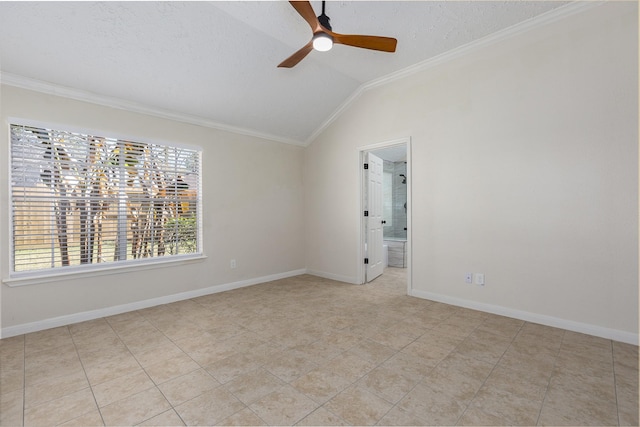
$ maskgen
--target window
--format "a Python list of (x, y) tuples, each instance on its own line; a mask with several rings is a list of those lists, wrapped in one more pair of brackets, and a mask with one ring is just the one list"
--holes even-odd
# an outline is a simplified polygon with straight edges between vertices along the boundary
[(139, 142), (40, 127), (11, 124), (12, 272), (16, 274), (30, 272), (57, 271), (87, 268), (104, 263), (146, 262), (201, 253), (200, 230), (200, 173), (201, 151), (189, 148)]

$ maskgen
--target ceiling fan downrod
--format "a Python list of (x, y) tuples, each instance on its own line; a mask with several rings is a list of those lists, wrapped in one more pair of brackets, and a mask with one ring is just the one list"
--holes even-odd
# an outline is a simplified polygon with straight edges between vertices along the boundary
[(323, 0), (322, 3), (322, 12), (320, 16), (318, 16), (318, 22), (325, 28), (331, 32), (332, 28), (330, 24), (330, 19), (325, 13), (325, 1)]

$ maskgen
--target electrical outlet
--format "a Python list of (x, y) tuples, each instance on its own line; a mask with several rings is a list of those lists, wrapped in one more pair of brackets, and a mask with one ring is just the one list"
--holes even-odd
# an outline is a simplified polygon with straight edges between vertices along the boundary
[(473, 273), (466, 273), (465, 278), (465, 283), (470, 284), (474, 283), (473, 282)]
[(234, 260), (233, 258), (230, 262), (230, 267), (231, 269), (235, 269), (237, 266), (235, 258)]
[(474, 276), (474, 281), (476, 285), (484, 286), (485, 284), (485, 277), (483, 273), (475, 273)]

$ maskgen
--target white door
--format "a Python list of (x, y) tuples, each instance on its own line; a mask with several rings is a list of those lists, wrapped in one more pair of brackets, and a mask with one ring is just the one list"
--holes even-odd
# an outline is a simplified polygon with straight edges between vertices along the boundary
[(366, 162), (368, 166), (366, 177), (368, 186), (365, 207), (369, 215), (365, 218), (367, 242), (366, 243), (366, 256), (368, 260), (366, 275), (366, 281), (369, 282), (382, 274), (384, 268), (383, 259), (383, 226), (382, 222), (383, 202), (383, 163), (382, 159), (370, 153), (366, 153)]

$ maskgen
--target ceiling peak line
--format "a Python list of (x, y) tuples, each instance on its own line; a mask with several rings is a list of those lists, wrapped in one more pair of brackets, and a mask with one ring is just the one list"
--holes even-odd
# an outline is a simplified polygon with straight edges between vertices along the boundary
[(349, 105), (357, 100), (365, 91), (391, 83), (459, 58), (499, 42), (547, 25), (606, 3), (606, 0), (584, 1), (577, 0), (571, 3), (549, 11), (496, 32), (418, 63), (363, 84), (356, 89), (353, 94), (344, 101), (304, 142), (303, 146), (308, 146), (334, 121), (346, 110)]

